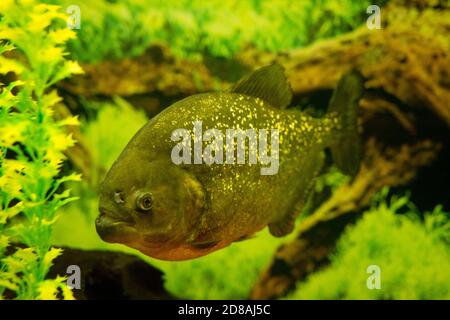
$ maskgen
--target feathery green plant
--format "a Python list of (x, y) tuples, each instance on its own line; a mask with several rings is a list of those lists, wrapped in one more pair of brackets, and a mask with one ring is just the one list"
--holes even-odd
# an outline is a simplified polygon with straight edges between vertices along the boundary
[[(17, 299), (34, 299), (73, 298), (70, 288), (66, 285), (64, 277), (59, 276), (55, 279), (45, 279), (55, 257), (61, 254), (61, 250), (50, 246), (53, 225), (58, 218), (57, 210), (66, 203), (75, 200), (68, 189), (64, 190), (63, 183), (67, 181), (79, 181), (81, 176), (75, 173), (61, 177), (61, 167), (65, 157), (63, 152), (76, 143), (63, 127), (70, 125), (79, 125), (76, 116), (56, 121), (53, 116), (55, 105), (61, 100), (56, 91), (49, 89), (53, 84), (73, 74), (83, 72), (77, 63), (65, 59), (65, 42), (76, 35), (65, 26), (66, 17), (57, 6), (38, 4), (33, 0), (1, 0), (0, 6), (0, 69), (3, 80), (13, 76), (16, 80), (0, 86), (0, 298), (6, 294)], [(26, 246), (11, 253), (10, 243), (19, 243)]]

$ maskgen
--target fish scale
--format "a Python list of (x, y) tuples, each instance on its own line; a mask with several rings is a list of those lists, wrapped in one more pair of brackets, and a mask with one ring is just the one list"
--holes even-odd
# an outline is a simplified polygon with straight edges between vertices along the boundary
[[(148, 122), (132, 139), (108, 172), (100, 191), (100, 215), (97, 221), (97, 231), (105, 241), (123, 243), (155, 258), (167, 260), (179, 260), (195, 258), (223, 248), (234, 242), (247, 238), (267, 226), (273, 236), (284, 236), (293, 231), (295, 219), (308, 199), (317, 176), (323, 165), (323, 150), (330, 147), (336, 166), (348, 174), (354, 174), (358, 168), (360, 154), (356, 120), (358, 101), (363, 91), (363, 80), (357, 72), (350, 72), (341, 78), (330, 102), (329, 111), (323, 118), (314, 118), (296, 109), (288, 109), (292, 94), (282, 67), (275, 64), (257, 70), (239, 82), (227, 92), (197, 94), (176, 102)], [(200, 137), (194, 124), (201, 124), (202, 133), (212, 128), (223, 134), (229, 129), (253, 130), (257, 132), (279, 130), (279, 155), (269, 159), (277, 161), (278, 168), (274, 174), (261, 175), (261, 169), (268, 165), (260, 163), (261, 155), (257, 153), (256, 164), (246, 163), (218, 163), (206, 164), (204, 153), (199, 159), (201, 163), (188, 163), (174, 164), (171, 154), (177, 142), (172, 140), (172, 133), (180, 129), (187, 129), (188, 137), (179, 144), (182, 149), (194, 146), (190, 151), (196, 148), (196, 136)], [(248, 156), (261, 141), (252, 142), (248, 139), (242, 142)], [(140, 209), (142, 196), (153, 205), (147, 210)], [(120, 221), (111, 222), (111, 217), (127, 216), (127, 223)], [(114, 203), (114, 194), (120, 192), (124, 203)], [(213, 141), (202, 141), (201, 145), (203, 152)], [(271, 142), (267, 144), (269, 155), (275, 155)], [(221, 154), (225, 157), (227, 150), (226, 139), (224, 145)]]

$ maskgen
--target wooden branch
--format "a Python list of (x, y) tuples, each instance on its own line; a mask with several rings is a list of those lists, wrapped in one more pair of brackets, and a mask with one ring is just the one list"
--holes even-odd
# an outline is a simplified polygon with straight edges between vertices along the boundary
[(107, 96), (128, 96), (144, 94), (154, 94), (162, 91), (166, 96), (191, 95), (203, 91), (212, 91), (215, 82), (212, 75), (204, 64), (188, 60), (175, 58), (167, 47), (160, 44), (154, 44), (142, 56), (135, 58), (128, 58), (118, 61), (106, 61), (94, 64), (83, 64), (84, 75), (73, 77), (62, 83), (61, 87), (73, 94), (88, 97), (93, 97), (98, 95)]

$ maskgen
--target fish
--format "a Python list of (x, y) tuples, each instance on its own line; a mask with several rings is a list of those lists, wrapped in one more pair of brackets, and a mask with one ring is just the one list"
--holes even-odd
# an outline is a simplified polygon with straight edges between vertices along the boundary
[[(341, 76), (333, 93), (325, 115), (319, 118), (291, 107), (292, 90), (282, 65), (275, 63), (256, 70), (225, 91), (195, 94), (176, 102), (148, 121), (132, 138), (107, 173), (99, 189), (99, 214), (95, 222), (97, 233), (103, 241), (123, 244), (135, 249), (152, 258), (175, 261), (198, 258), (224, 248), (237, 241), (248, 239), (266, 227), (273, 236), (282, 237), (291, 233), (294, 229), (296, 219), (312, 193), (315, 180), (323, 169), (325, 151), (330, 149), (334, 165), (344, 173), (353, 176), (358, 172), (361, 159), (361, 143), (358, 128), (358, 105), (364, 91), (364, 79), (359, 72), (352, 70)], [(223, 133), (228, 129), (245, 130), (250, 128), (260, 132), (274, 130), (278, 133), (276, 144), (265, 145), (267, 153), (276, 154), (278, 169), (275, 174), (261, 174), (262, 162), (255, 163), (173, 162), (173, 150), (181, 141), (174, 140), (173, 133), (183, 127), (191, 136), (187, 144), (195, 143), (195, 129), (193, 123), (201, 121), (203, 131), (213, 129)], [(249, 142), (244, 148), (248, 155), (256, 146)], [(209, 141), (202, 141), (200, 147), (207, 148)]]

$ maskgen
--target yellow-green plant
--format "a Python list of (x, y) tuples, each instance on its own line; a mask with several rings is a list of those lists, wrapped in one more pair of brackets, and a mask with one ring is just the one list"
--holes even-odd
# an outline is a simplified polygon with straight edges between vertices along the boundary
[[(74, 298), (71, 291), (64, 281), (64, 277), (59, 276), (55, 279), (45, 279), (53, 261), (62, 251), (51, 246), (52, 226), (58, 217), (57, 209), (76, 198), (70, 196), (70, 190), (64, 190), (63, 183), (70, 180), (80, 180), (80, 175), (73, 173), (62, 177), (61, 167), (65, 157), (63, 152), (75, 143), (65, 126), (78, 124), (78, 119), (74, 117), (56, 120), (53, 116), (55, 106), (60, 102), (60, 98), (55, 90), (49, 89), (54, 83), (73, 74), (83, 72), (77, 63), (65, 59), (65, 42), (75, 36), (74, 32), (65, 26), (66, 16), (55, 6), (39, 4), (32, 0), (0, 0), (0, 76), (4, 83), (0, 85), (0, 297), (11, 297), (19, 299), (33, 299)], [(25, 246), (13, 250), (9, 244), (15, 242)]]

